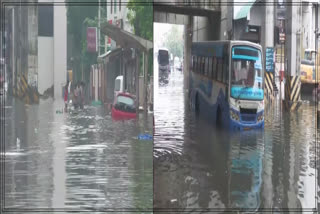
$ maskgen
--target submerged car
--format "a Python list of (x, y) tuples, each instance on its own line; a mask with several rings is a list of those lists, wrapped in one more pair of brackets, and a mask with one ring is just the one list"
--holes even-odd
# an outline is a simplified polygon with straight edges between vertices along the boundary
[(135, 100), (133, 95), (127, 93), (119, 92), (115, 97), (114, 104), (113, 102), (111, 114), (113, 120), (125, 120), (136, 119), (136, 115), (137, 115), (136, 111)]

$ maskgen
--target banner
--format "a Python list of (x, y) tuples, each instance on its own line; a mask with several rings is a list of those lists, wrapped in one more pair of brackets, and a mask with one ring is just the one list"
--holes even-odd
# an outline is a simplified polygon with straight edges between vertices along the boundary
[(266, 72), (274, 72), (274, 48), (270, 47), (266, 48)]
[(89, 52), (93, 52), (93, 53), (98, 51), (97, 36), (97, 28), (95, 27), (88, 27), (87, 30), (87, 51)]

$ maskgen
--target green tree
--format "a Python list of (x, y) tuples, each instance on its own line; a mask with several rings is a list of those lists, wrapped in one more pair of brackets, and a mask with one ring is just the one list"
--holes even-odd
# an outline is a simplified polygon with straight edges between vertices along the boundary
[[(88, 26), (92, 26), (94, 24), (88, 20), (95, 20), (98, 15), (98, 5), (94, 5), (90, 6), (86, 5), (67, 4), (67, 31), (69, 36), (71, 36), (72, 48), (72, 57), (73, 59), (72, 66), (75, 80), (79, 80), (81, 75), (82, 69), (85, 73), (86, 71), (85, 76), (88, 77), (90, 68), (90, 65), (95, 64), (97, 59), (97, 53), (88, 53), (86, 50), (86, 30)], [(67, 3), (92, 2), (97, 2), (97, 0), (66, 0)], [(87, 22), (84, 21), (87, 20)]]
[(173, 57), (177, 57), (176, 56), (180, 58), (183, 57), (183, 44), (184, 46), (183, 37), (183, 33), (181, 29), (177, 25), (173, 25), (170, 30), (165, 37), (164, 45), (167, 49), (168, 47), (169, 52), (172, 53)]
[[(133, 26), (134, 30), (134, 34), (148, 40), (153, 41), (153, 1), (151, 0), (130, 0), (127, 5), (128, 10), (129, 9), (127, 17), (129, 21), (129, 23)], [(153, 52), (151, 49), (148, 55), (148, 70), (149, 76), (152, 75), (153, 71)], [(142, 66), (142, 59), (141, 61), (141, 68)], [(139, 70), (142, 71), (142, 69)]]
[(127, 5), (127, 7), (129, 10), (127, 17), (130, 23), (134, 28), (134, 34), (148, 40), (153, 41), (153, 1), (151, 0), (130, 0)]

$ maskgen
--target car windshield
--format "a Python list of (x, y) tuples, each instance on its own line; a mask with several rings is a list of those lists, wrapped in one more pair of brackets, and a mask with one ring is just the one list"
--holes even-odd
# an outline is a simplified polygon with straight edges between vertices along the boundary
[(263, 100), (263, 76), (261, 60), (261, 53), (258, 49), (250, 47), (244, 46), (237, 46), (232, 49), (232, 63), (231, 86), (231, 97), (238, 99), (259, 100)]
[(117, 98), (117, 102), (118, 104), (121, 103), (131, 106), (135, 105), (134, 104), (134, 100), (132, 98), (125, 96), (118, 96)]

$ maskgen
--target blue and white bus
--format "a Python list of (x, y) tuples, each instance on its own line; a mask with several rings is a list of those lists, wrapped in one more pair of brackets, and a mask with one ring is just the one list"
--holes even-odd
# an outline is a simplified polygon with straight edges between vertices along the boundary
[(190, 100), (191, 106), (197, 115), (202, 115), (214, 122), (219, 126), (242, 130), (264, 127), (264, 74), (262, 56), (262, 49), (260, 45), (245, 41), (208, 41), (204, 42), (196, 42), (192, 44), (191, 58), (190, 87)]

